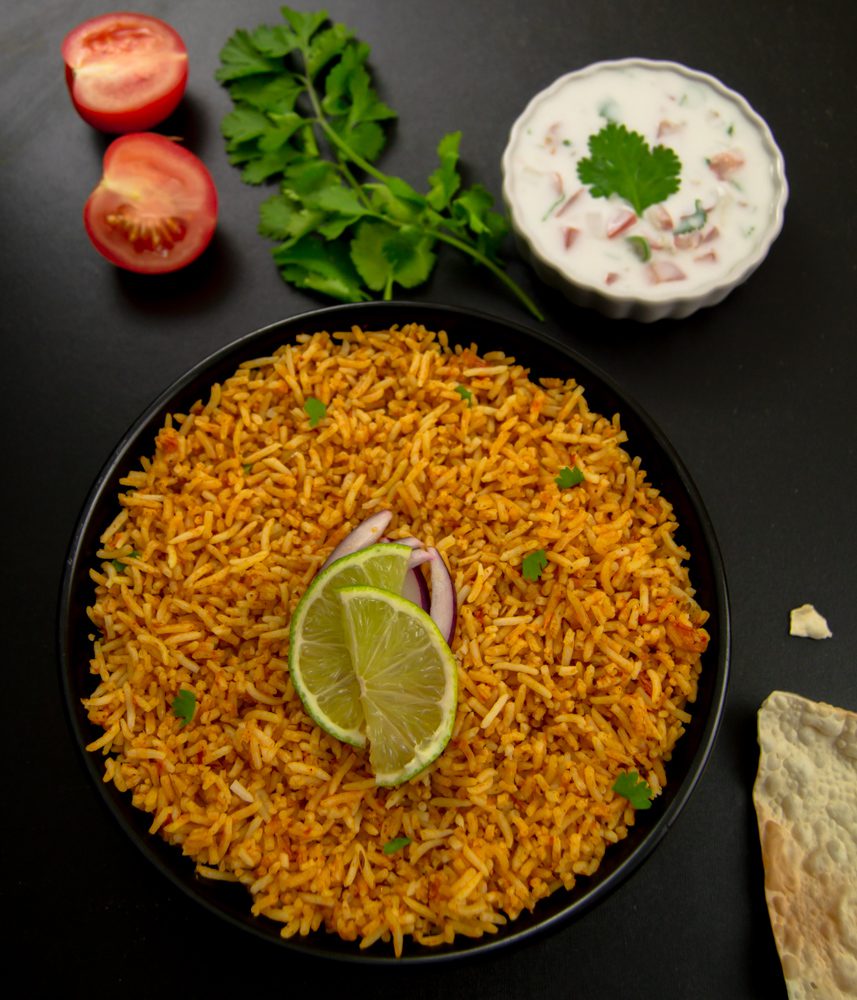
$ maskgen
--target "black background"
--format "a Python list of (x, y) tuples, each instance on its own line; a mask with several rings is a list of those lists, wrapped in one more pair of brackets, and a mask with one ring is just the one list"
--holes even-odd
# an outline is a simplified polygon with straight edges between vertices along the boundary
[[(685, 320), (648, 325), (608, 320), (571, 306), (513, 258), (512, 273), (541, 304), (548, 328), (609, 373), (639, 401), (674, 443), (705, 499), (725, 558), (733, 609), (733, 674), (725, 719), (711, 763), (685, 812), (644, 867), (595, 910), (557, 932), (487, 959), (408, 970), (323, 963), (256, 939), (218, 920), (188, 900), (145, 861), (107, 812), (83, 768), (62, 710), (55, 644), (57, 595), (66, 549), (91, 482), (127, 427), (161, 390), (204, 356), (257, 327), (331, 302), (295, 291), (281, 282), (255, 224), (263, 191), (245, 186), (226, 160), (218, 125), (231, 103), (213, 78), (219, 50), (234, 29), (278, 21), (278, 4), (264, 0), (178, 0), (137, 5), (173, 23), (187, 43), (192, 63), (187, 97), (160, 132), (180, 136), (208, 164), (220, 191), (221, 213), (216, 241), (199, 262), (176, 275), (153, 279), (113, 270), (91, 249), (81, 224), (82, 203), (99, 178), (106, 139), (76, 117), (65, 91), (59, 45), (70, 27), (108, 8), (91, 0), (4, 4), (0, 16), (0, 281), (2, 308), (3, 545), (4, 733), (3, 911), (13, 928), (8, 951), (34, 990), (223, 996), (236, 989), (297, 994), (320, 990), (394, 998), (619, 997), (660, 998), (786, 996), (767, 917), (751, 791), (757, 760), (755, 713), (766, 695), (779, 687), (857, 710), (854, 507), (857, 346), (855, 339), (855, 127), (857, 10), (853, 3), (679, 2), (333, 0), (326, 8), (370, 44), (377, 88), (401, 116), (381, 166), (421, 187), (435, 164), (435, 146), (443, 133), (461, 128), (468, 179), (481, 181), (499, 198), (500, 158), (510, 126), (531, 96), (561, 74), (598, 59), (635, 55), (672, 59), (713, 74), (738, 91), (766, 118), (785, 156), (791, 192), (783, 233), (758, 273), (720, 305)], [(528, 323), (528, 318), (497, 282), (446, 253), (429, 282), (408, 297), (470, 307)], [(788, 637), (788, 610), (809, 600), (827, 616), (835, 637), (822, 643)]]

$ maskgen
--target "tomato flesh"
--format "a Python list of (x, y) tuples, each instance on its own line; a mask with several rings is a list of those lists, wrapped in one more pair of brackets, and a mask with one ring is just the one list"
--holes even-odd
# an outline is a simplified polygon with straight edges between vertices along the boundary
[(185, 266), (198, 257), (210, 242), (215, 230), (217, 215), (217, 191), (207, 168), (195, 155), (173, 141), (155, 133), (140, 133), (123, 136), (113, 141), (105, 152), (102, 179), (87, 201), (84, 210), (84, 223), (90, 239), (97, 250), (114, 265), (140, 273), (167, 273)]
[(62, 46), (66, 80), (73, 104), (82, 118), (98, 130), (114, 133), (145, 131), (160, 123), (175, 110), (185, 91), (188, 75), (188, 56), (184, 42), (173, 28), (159, 19), (144, 14), (116, 13), (99, 16), (85, 22), (67, 34)]

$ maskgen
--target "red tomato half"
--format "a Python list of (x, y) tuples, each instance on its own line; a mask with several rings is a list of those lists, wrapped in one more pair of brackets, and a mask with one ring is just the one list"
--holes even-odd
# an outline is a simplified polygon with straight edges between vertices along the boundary
[(111, 143), (104, 155), (102, 179), (87, 201), (84, 210), (84, 223), (93, 245), (109, 262), (128, 270), (144, 273), (165, 273), (179, 269), (197, 258), (210, 242), (215, 229), (217, 213), (217, 191), (208, 170), (196, 156), (175, 142), (156, 133), (138, 133), (120, 137)]
[(123, 133), (147, 130), (162, 121), (173, 112), (184, 94), (188, 75), (187, 50), (180, 36), (167, 23), (148, 15), (132, 13), (112, 13), (88, 20), (70, 32), (63, 41), (62, 52), (66, 67), (66, 80), (74, 106), (83, 119), (96, 128), (106, 132)]

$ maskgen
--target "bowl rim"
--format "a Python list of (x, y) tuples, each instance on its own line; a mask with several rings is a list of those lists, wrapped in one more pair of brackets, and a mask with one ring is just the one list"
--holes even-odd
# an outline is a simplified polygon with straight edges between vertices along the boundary
[[(485, 956), (553, 931), (579, 917), (623, 883), (651, 855), (681, 813), (709, 762), (725, 709), (731, 656), (731, 616), (725, 569), (711, 519), (690, 474), (675, 449), (644, 409), (606, 374), (553, 334), (480, 311), (455, 306), (399, 300), (329, 306), (292, 315), (237, 338), (205, 357), (172, 382), (146, 407), (121, 437), (95, 479), (81, 509), (68, 546), (59, 593), (56, 640), (64, 712), (83, 767), (99, 791), (100, 800), (143, 855), (185, 895), (220, 918), (260, 938), (312, 957), (375, 965), (434, 964)], [(489, 324), (508, 334), (521, 337), (523, 352), (531, 339), (579, 371), (585, 393), (608, 391), (622, 401), (623, 428), (629, 419), (636, 423), (676, 477), (670, 501), (681, 491), (695, 516), (706, 553), (690, 553), (704, 569), (707, 561), (715, 608), (711, 609), (716, 657), (706, 665), (711, 681), (709, 705), (682, 780), (666, 786), (667, 806), (660, 815), (640, 814), (626, 839), (611, 847), (598, 869), (607, 868), (624, 844), (628, 854), (603, 877), (577, 883), (584, 887), (578, 896), (547, 915), (543, 906), (567, 891), (560, 888), (507, 924), (499, 937), (486, 935), (474, 941), (460, 938), (449, 948), (412, 950), (397, 958), (390, 953), (365, 952), (320, 928), (311, 943), (301, 938), (282, 939), (278, 934), (279, 925), (252, 917), (246, 887), (230, 885), (240, 890), (243, 907), (231, 907), (214, 896), (229, 883), (213, 882), (216, 891), (192, 873), (193, 865), (176, 846), (142, 831), (150, 816), (130, 805), (130, 797), (103, 780), (103, 756), (84, 749), (96, 729), (85, 718), (73, 677), (75, 669), (89, 679), (88, 663), (75, 665), (73, 653), (74, 627), (89, 599), (76, 598), (76, 587), (86, 575), (95, 550), (84, 550), (84, 541), (98, 537), (95, 521), (102, 503), (115, 502), (122, 462), (138, 463), (140, 445), (150, 446), (165, 413), (175, 411), (179, 399), (201, 381), (210, 388), (217, 366), (233, 371), (241, 361), (251, 359), (254, 345), (281, 334), (283, 344), (299, 333), (333, 329), (331, 321), (348, 316), (348, 326), (382, 322), (375, 330), (415, 322), (437, 331), (453, 320), (468, 327)], [(528, 368), (526, 357), (517, 359)], [(464, 342), (450, 336), (450, 343)]]
[[(641, 57), (624, 57), (616, 59), (601, 60), (562, 75), (532, 97), (511, 127), (501, 160), (502, 172), (502, 193), (516, 234), (524, 240), (530, 252), (544, 266), (570, 285), (618, 306), (678, 306), (706, 301), (722, 292), (720, 298), (750, 275), (763, 262), (782, 229), (790, 191), (785, 169), (784, 156), (767, 122), (741, 93), (729, 87), (711, 73), (689, 67), (676, 61)], [(637, 67), (658, 71), (670, 71), (706, 85), (737, 106), (746, 119), (756, 128), (771, 159), (775, 198), (766, 231), (751, 255), (738, 259), (726, 273), (694, 286), (694, 290), (657, 297), (634, 294), (623, 295), (611, 289), (571, 275), (541, 251), (531, 233), (521, 224), (513, 189), (511, 161), (521, 133), (537, 107), (571, 82), (593, 76), (601, 71)]]

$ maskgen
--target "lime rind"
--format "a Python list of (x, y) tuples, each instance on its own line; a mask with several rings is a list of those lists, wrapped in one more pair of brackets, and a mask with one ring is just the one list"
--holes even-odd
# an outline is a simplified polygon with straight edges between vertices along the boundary
[(407, 546), (394, 543), (379, 543), (338, 559), (316, 576), (297, 605), (290, 624), (289, 668), (292, 681), (308, 715), (325, 731), (336, 738), (355, 747), (364, 747), (366, 743), (365, 721), (358, 684), (342, 629), (342, 613), (337, 591), (343, 586), (365, 585), (398, 591), (402, 588), (412, 550)]
[(456, 660), (436, 624), (427, 613), (399, 594), (364, 585), (353, 585), (337, 589), (337, 598), (342, 604), (344, 631), (360, 693), (372, 767), (378, 786), (396, 786), (415, 777), (436, 760), (448, 743), (453, 731), (458, 697), (458, 673)]

